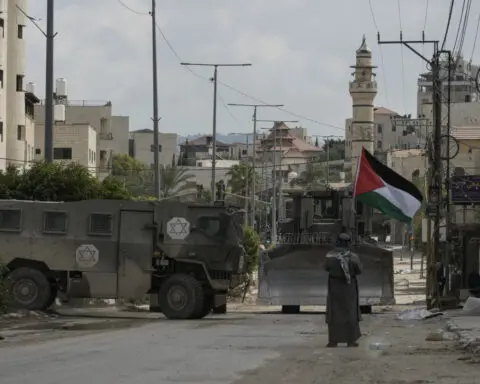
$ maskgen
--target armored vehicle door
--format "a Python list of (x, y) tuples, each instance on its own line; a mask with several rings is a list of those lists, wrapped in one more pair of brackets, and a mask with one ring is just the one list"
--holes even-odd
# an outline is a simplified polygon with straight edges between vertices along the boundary
[(122, 210), (120, 214), (119, 257), (118, 282), (118, 296), (136, 298), (142, 298), (148, 291), (150, 287), (150, 275), (152, 267), (152, 258), (155, 233), (153, 224), (153, 211), (149, 210), (142, 211), (128, 210)]

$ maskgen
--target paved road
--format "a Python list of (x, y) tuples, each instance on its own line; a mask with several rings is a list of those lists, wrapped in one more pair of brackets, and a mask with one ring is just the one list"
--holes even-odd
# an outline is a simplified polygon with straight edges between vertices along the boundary
[(88, 383), (123, 384), (139, 383), (143, 384), (198, 383), (230, 383), (242, 377), (242, 372), (259, 367), (269, 359), (278, 357), (282, 345), (298, 345), (311, 338), (317, 325), (323, 324), (323, 316), (318, 314), (286, 315), (232, 313), (225, 316), (213, 317), (191, 322), (176, 322), (161, 320), (141, 327), (55, 340), (37, 344), (17, 345), (0, 348), (0, 375), (2, 384), (83, 384)]

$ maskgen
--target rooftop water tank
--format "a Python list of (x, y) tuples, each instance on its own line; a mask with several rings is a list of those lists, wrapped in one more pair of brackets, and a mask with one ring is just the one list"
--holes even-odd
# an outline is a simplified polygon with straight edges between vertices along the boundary
[(64, 104), (58, 104), (54, 105), (54, 118), (55, 122), (64, 122), (66, 118), (66, 108)]
[(64, 78), (58, 78), (56, 81), (56, 96), (59, 97), (67, 97), (67, 80)]
[(29, 93), (35, 94), (36, 88), (36, 83), (32, 82), (28, 82), (30, 83), (27, 83), (26, 87), (26, 91)]

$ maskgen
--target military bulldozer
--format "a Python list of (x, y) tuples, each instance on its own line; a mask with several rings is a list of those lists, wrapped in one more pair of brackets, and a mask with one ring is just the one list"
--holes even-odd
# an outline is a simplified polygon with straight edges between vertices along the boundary
[(394, 303), (393, 254), (388, 248), (380, 246), (368, 236), (363, 236), (363, 223), (355, 219), (352, 207), (352, 194), (346, 185), (336, 188), (320, 188), (308, 190), (289, 189), (283, 190), (291, 204), (285, 220), (278, 225), (278, 238), (276, 246), (263, 252), (260, 259), (259, 274), (259, 292), (257, 304), (281, 306), (284, 313), (298, 313), (301, 306), (326, 306), (328, 273), (324, 271), (323, 266), (327, 252), (333, 249), (338, 234), (343, 231), (350, 231), (353, 239), (352, 250), (358, 254), (363, 265), (363, 272), (359, 279), (360, 304), (364, 312), (370, 312), (372, 305), (388, 305)]
[(13, 306), (29, 310), (44, 310), (51, 306), (59, 294), (66, 300), (73, 298), (124, 298), (141, 300), (149, 294), (157, 297), (160, 310), (168, 319), (181, 319), (202, 318), (216, 308), (226, 305), (226, 294), (231, 287), (240, 283), (246, 265), (243, 239), (242, 218), (224, 206), (161, 202), (94, 200), (75, 202), (47, 202), (0, 200), (0, 262), (7, 266), (9, 287)]

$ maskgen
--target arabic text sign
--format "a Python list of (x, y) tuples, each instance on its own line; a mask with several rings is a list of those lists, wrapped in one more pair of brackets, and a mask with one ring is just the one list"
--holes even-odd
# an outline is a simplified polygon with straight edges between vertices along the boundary
[(469, 175), (467, 176), (456, 176), (452, 177), (451, 182), (451, 200), (453, 204), (467, 204), (480, 203), (480, 175)]

